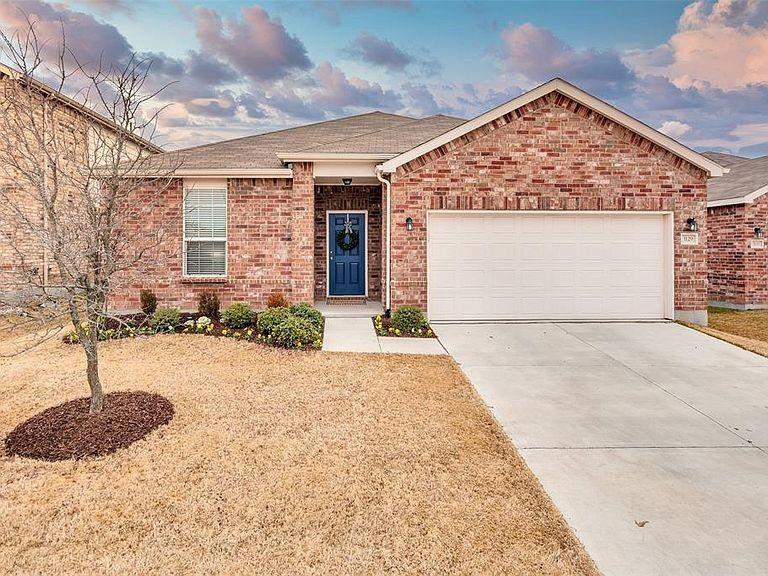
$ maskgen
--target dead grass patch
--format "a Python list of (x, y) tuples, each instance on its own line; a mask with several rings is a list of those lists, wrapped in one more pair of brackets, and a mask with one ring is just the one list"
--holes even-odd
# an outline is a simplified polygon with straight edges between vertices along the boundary
[(722, 332), (738, 336), (752, 340), (762, 341), (768, 343), (768, 310), (753, 310), (743, 311), (721, 308), (709, 308), (709, 328)]
[[(0, 571), (4, 573), (367, 574), (451, 574), (594, 575), (598, 573), (558, 512), (450, 358), (281, 351), (240, 341), (176, 335), (106, 342), (103, 347), (102, 369), (106, 390), (131, 389), (158, 393), (172, 400), (175, 418), (146, 438), (103, 458), (47, 463), (3, 455), (0, 464)], [(0, 359), (0, 433), (5, 434), (38, 411), (84, 394), (82, 353), (78, 349), (53, 340), (23, 356)]]

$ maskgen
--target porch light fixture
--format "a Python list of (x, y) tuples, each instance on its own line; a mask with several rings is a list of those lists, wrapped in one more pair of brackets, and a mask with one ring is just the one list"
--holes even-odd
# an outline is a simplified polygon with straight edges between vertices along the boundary
[(695, 218), (691, 217), (686, 220), (686, 229), (691, 232), (695, 232), (698, 231), (698, 224)]
[(411, 217), (407, 217), (405, 222), (407, 231), (412, 231), (414, 227), (414, 223), (412, 218)]
[(350, 186), (352, 183), (352, 178), (342, 178), (342, 182), (344, 186)]
[(755, 238), (762, 238), (764, 235), (764, 228), (760, 226), (756, 226), (755, 228), (754, 226), (754, 234)]

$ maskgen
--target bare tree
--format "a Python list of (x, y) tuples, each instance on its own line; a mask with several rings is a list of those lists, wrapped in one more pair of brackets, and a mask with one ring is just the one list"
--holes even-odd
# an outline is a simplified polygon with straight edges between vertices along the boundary
[[(136, 56), (121, 64), (82, 63), (67, 48), (64, 30), (52, 57), (50, 44), (37, 38), (33, 21), (24, 33), (0, 34), (0, 48), (13, 68), (12, 77), (3, 83), (0, 100), (0, 215), (16, 258), (13, 266), (19, 294), (24, 295), (26, 317), (47, 323), (63, 315), (70, 320), (86, 358), (91, 414), (100, 413), (104, 401), (99, 371), (99, 334), (109, 316), (108, 298), (127, 270), (139, 267), (162, 241), (163, 230), (148, 232), (136, 225), (152, 208), (153, 201), (145, 193), (162, 194), (177, 166), (159, 164), (151, 153), (157, 149), (151, 145), (160, 108), (153, 102), (161, 89), (149, 89), (151, 63)], [(27, 262), (30, 242), (42, 250), (43, 264)]]

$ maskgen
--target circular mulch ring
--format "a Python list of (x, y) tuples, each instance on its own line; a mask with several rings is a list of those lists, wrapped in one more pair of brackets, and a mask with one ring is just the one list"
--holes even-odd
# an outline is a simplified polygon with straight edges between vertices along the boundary
[(140, 440), (160, 426), (168, 423), (174, 415), (173, 406), (169, 400), (157, 394), (138, 391), (125, 391), (105, 394), (101, 414), (89, 415), (90, 398), (79, 398), (45, 410), (20, 424), (9, 433), (5, 440), (7, 454), (48, 461), (57, 461), (106, 455)]

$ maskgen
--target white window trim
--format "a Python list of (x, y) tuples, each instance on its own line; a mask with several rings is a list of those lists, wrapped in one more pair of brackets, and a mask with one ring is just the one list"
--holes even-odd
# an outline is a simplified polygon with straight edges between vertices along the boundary
[[(184, 279), (226, 279), (228, 276), (228, 253), (229, 249), (228, 234), (229, 225), (228, 220), (228, 188), (226, 184), (222, 185), (212, 182), (207, 186), (201, 181), (197, 187), (197, 183), (189, 185), (185, 184), (183, 188), (182, 201), (182, 274)], [(195, 188), (210, 190), (223, 190), (225, 194), (225, 234), (223, 238), (217, 237), (203, 237), (187, 238), (186, 233), (186, 198), (187, 192)], [(225, 257), (223, 274), (187, 274), (187, 243), (190, 242), (219, 242), (223, 241), (225, 245), (224, 253)]]

